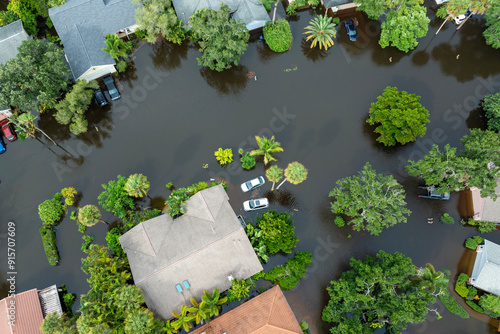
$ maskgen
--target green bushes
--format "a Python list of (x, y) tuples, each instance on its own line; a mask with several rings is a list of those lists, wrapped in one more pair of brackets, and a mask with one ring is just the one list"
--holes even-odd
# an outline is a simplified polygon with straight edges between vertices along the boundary
[(467, 224), (473, 226), (477, 226), (479, 232), (482, 233), (487, 233), (492, 231), (496, 229), (496, 223), (492, 222), (488, 222), (475, 220), (471, 218), (467, 221), (462, 223), (463, 224)]
[(447, 293), (443, 295), (439, 295), (439, 298), (445, 307), (452, 313), (459, 316), (463, 319), (468, 319), (469, 315), (465, 309), (448, 293)]
[(229, 149), (225, 149), (219, 148), (218, 150), (214, 152), (214, 154), (218, 162), (222, 165), (228, 164), (232, 162), (233, 160), (233, 154), (232, 149), (228, 148)]
[(63, 215), (64, 211), (64, 204), (59, 200), (63, 197), (61, 193), (56, 193), (53, 198), (45, 201), (41, 203), (38, 207), (39, 216), (43, 223), (48, 225), (52, 225), (61, 219)]
[(455, 286), (455, 290), (461, 297), (466, 298), (469, 293), (469, 291), (466, 284), (469, 278), (469, 276), (468, 275), (464, 273), (460, 273), (457, 279)]
[(335, 225), (339, 226), (337, 227), (341, 227), (345, 226), (345, 221), (342, 217), (338, 216), (337, 216), (334, 221)]
[(493, 318), (497, 318), (500, 317), (500, 297), (485, 293), (487, 294), (482, 295), (479, 301), (479, 305), (483, 308), (485, 314)]
[(125, 258), (125, 254), (123, 250), (119, 241), (119, 237), (125, 233), (127, 229), (123, 225), (114, 228), (106, 234), (106, 239), (108, 247), (108, 249), (112, 251), (115, 255), (121, 258)]
[(466, 297), (465, 297), (466, 299), (471, 300), (475, 299), (478, 293), (476, 288), (472, 286), (468, 286), (468, 293)]
[(307, 267), (312, 263), (312, 254), (307, 252), (297, 252), (295, 257), (286, 262), (283, 266), (278, 266), (273, 269), (265, 274), (264, 278), (274, 283), (277, 283), (284, 290), (288, 290), (294, 288), (298, 284), (300, 279), (305, 276), (307, 271)]
[(295, 0), (288, 5), (286, 9), (286, 13), (290, 15), (291, 15), (295, 14), (298, 9), (305, 6), (309, 5), (314, 8), (321, 3), (320, 2), (319, 0)]
[(45, 253), (49, 263), (51, 266), (55, 266), (59, 264), (60, 258), (57, 247), (55, 233), (53, 229), (52, 225), (42, 225), (39, 230), (42, 238), (42, 241)]
[(475, 311), (481, 313), (485, 314), (484, 313), (484, 310), (478, 305), (472, 301), (468, 300), (467, 299), (466, 304), (469, 306)]
[(444, 213), (440, 218), (441, 223), (446, 224), (454, 224), (455, 222), (453, 218), (447, 213)]
[(183, 206), (189, 198), (199, 191), (203, 190), (207, 188), (222, 184), (225, 189), (228, 189), (223, 181), (221, 182), (215, 182), (209, 185), (205, 182), (199, 182), (189, 187), (185, 188), (180, 188), (172, 191), (169, 197), (165, 202), (165, 205), (168, 206), (168, 215), (175, 218), (177, 216), (185, 213)]
[(272, 51), (277, 52), (284, 52), (289, 50), (291, 46), (292, 42), (292, 36), (291, 29), (289, 24), (287, 20), (281, 19), (283, 20), (277, 20), (274, 24), (271, 22), (267, 22), (263, 29), (264, 38), (266, 42)]
[(231, 281), (231, 286), (228, 290), (228, 295), (227, 293), (228, 301), (228, 302), (232, 302), (232, 301), (236, 300), (240, 301), (241, 299), (249, 297), (250, 293), (250, 289), (255, 287), (256, 283), (250, 278), (248, 279), (237, 280), (235, 279)]
[(467, 239), (466, 239), (465, 243), (465, 247), (474, 250), (478, 247), (476, 246), (479, 245), (484, 244), (484, 238), (483, 238), (479, 236), (475, 236)]

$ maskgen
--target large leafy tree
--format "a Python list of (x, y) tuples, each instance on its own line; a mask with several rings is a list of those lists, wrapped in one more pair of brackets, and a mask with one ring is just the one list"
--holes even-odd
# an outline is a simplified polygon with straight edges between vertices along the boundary
[(384, 48), (391, 45), (402, 51), (407, 52), (415, 48), (418, 44), (417, 39), (426, 36), (428, 29), (428, 25), (430, 21), (426, 14), (427, 9), (419, 4), (409, 6), (403, 5), (396, 10), (388, 12), (386, 19), (381, 26), (381, 34), (379, 42), (380, 46)]
[(254, 156), (257, 155), (263, 155), (265, 166), (271, 161), (277, 161), (277, 159), (272, 156), (272, 153), (281, 152), (284, 150), (281, 147), (279, 142), (275, 141), (275, 137), (273, 136), (270, 138), (265, 137), (255, 136), (256, 141), (259, 148), (250, 152), (250, 155)]
[(440, 31), (446, 22), (453, 19), (453, 17), (460, 15), (466, 12), (470, 5), (471, 0), (449, 0), (439, 8), (436, 14), (439, 17), (445, 19), (441, 25), (438, 29), (435, 34), (437, 35)]
[(329, 196), (334, 198), (334, 202), (331, 203), (332, 211), (337, 214), (344, 214), (352, 218), (346, 224), (352, 225), (353, 230), (360, 231), (365, 229), (374, 235), (379, 235), (383, 229), (402, 222), (407, 223), (407, 216), (411, 214), (410, 210), (406, 208), (405, 195), (404, 188), (396, 181), (392, 175), (386, 176), (377, 173), (367, 162), (363, 169), (359, 174), (341, 179), (336, 182), (338, 186), (329, 193)]
[(374, 130), (381, 135), (376, 140), (387, 146), (394, 146), (398, 142), (404, 145), (415, 140), (419, 136), (425, 135), (426, 131), (426, 123), (429, 123), (429, 111), (419, 103), (421, 97), (414, 94), (409, 94), (404, 91), (400, 91), (395, 87), (387, 86), (382, 95), (377, 98), (377, 102), (371, 104), (370, 112), (370, 116), (366, 122), (372, 125), (381, 124)]
[(129, 176), (125, 184), (124, 188), (128, 195), (134, 197), (140, 197), (147, 196), (147, 193), (150, 187), (150, 184), (145, 175), (135, 173)]
[(231, 16), (230, 10), (228, 6), (222, 5), (218, 11), (207, 9), (201, 9), (195, 12), (190, 19), (192, 35), (194, 41), (198, 42), (200, 47), (199, 51), (203, 53), (202, 58), (197, 58), (199, 65), (206, 66), (213, 70), (220, 71), (230, 68), (233, 64), (238, 65), (240, 59), (247, 47), (247, 43), (250, 35), (243, 21), (236, 21)]
[(48, 315), (44, 318), (42, 325), (40, 329), (44, 334), (79, 334), (73, 320), (69, 318), (64, 313), (61, 317), (55, 312)]
[(271, 255), (281, 251), (287, 253), (291, 253), (292, 248), (294, 248), (298, 240), (294, 233), (293, 221), (288, 213), (279, 213), (275, 210), (264, 213), (261, 217), (256, 218), (256, 228), (261, 231), (260, 238), (263, 242), (267, 250)]
[(53, 107), (57, 98), (61, 95), (61, 91), (66, 91), (69, 87), (69, 82), (70, 72), (63, 60), (63, 51), (54, 44), (35, 39), (30, 39), (22, 42), (18, 49), (17, 57), (0, 66), (0, 105), (14, 106), (26, 111), (41, 108)]
[(78, 80), (69, 93), (67, 93), (64, 99), (57, 103), (55, 107), (58, 111), (53, 115), (58, 123), (66, 125), (71, 123), (70, 128), (71, 132), (76, 135), (86, 132), (88, 128), (88, 123), (84, 116), (85, 112), (87, 111), (88, 107), (92, 100), (93, 93), (92, 89), (95, 89), (99, 87), (98, 83), (94, 80), (88, 82), (85, 80)]
[[(492, 94), (485, 96), (482, 106), (486, 114), (486, 118), (488, 119), (488, 129), (496, 131), (500, 131), (500, 93), (495, 93), (497, 94)], [(500, 29), (499, 31), (499, 40), (500, 38)], [(499, 14), (500, 16), (500, 9)], [(500, 43), (499, 47), (500, 48)]]
[(498, 49), (500, 48), (500, 2), (495, 2), (492, 7), (487, 10), (485, 14), (486, 20), (486, 29), (483, 33), (487, 44), (492, 46), (493, 48)]
[(112, 213), (122, 219), (127, 216), (127, 210), (134, 209), (134, 203), (133, 199), (129, 196), (125, 189), (125, 185), (128, 179), (118, 174), (118, 181), (109, 181), (107, 185), (102, 185), (104, 191), (98, 196), (99, 204), (107, 211)]
[(293, 163), (289, 163), (289, 164), (285, 170), (285, 179), (277, 186), (276, 190), (277, 190), (287, 181), (295, 185), (301, 183), (307, 179), (308, 171), (303, 164), (302, 164), (298, 162), (291, 162)]
[(322, 320), (335, 324), (331, 329), (331, 333), (372, 333), (381, 328), (385, 328), (388, 333), (398, 332), (406, 329), (409, 323), (424, 322), (429, 311), (428, 305), (436, 301), (436, 296), (431, 289), (418, 278), (416, 268), (413, 264), (411, 259), (400, 253), (390, 254), (380, 250), (376, 257), (367, 256), (364, 260), (351, 259), (350, 264), (352, 269), (343, 272), (340, 278), (331, 282), (331, 286), (327, 288), (330, 299), (322, 314)]
[(387, 0), (358, 0), (355, 2), (361, 5), (357, 9), (357, 10), (365, 12), (370, 19), (376, 20), (381, 16), (385, 14), (388, 9), (393, 8), (392, 3), (395, 1)]
[(309, 21), (309, 25), (304, 28), (307, 31), (303, 33), (308, 35), (306, 41), (312, 39), (311, 48), (316, 47), (314, 46), (318, 45), (320, 49), (321, 50), (323, 46), (325, 50), (334, 45), (333, 38), (337, 37), (336, 36), (336, 31), (335, 27), (338, 22), (338, 19), (333, 22), (332, 18), (325, 15), (319, 15)]
[(135, 18), (140, 30), (144, 31), (146, 34), (146, 40), (150, 43), (154, 44), (157, 40), (160, 34), (171, 42), (179, 44), (185, 39), (185, 31), (172, 6), (171, 0), (133, 0), (133, 3), (139, 7), (135, 10)]

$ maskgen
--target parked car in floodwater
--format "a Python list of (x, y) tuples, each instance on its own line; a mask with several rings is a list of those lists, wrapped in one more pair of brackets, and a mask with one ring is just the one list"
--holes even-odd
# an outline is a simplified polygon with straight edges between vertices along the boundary
[(13, 127), (9, 120), (2, 120), (4, 121), (0, 122), (0, 126), (5, 137), (9, 142), (12, 142), (18, 139), (16, 135)]
[(252, 211), (260, 209), (266, 208), (269, 206), (269, 202), (267, 198), (257, 198), (259, 199), (254, 199), (243, 202), (243, 207), (245, 211)]
[(357, 34), (356, 29), (352, 20), (349, 19), (344, 22), (344, 25), (348, 36), (351, 41), (356, 41), (357, 39)]
[(241, 188), (243, 192), (247, 192), (251, 190), (255, 189), (261, 186), (265, 183), (265, 180), (263, 176), (260, 176), (258, 177), (248, 181), (241, 184)]
[(3, 140), (3, 138), (4, 137), (0, 136), (0, 154), (3, 154), (6, 150), (5, 144)]
[(108, 103), (101, 89), (99, 87), (98, 89), (94, 89), (94, 99), (96, 103), (99, 107), (102, 107), (108, 104)]
[(120, 98), (121, 98), (121, 96), (114, 82), (114, 80), (112, 76), (110, 75), (108, 75), (103, 77), (103, 80), (106, 86), (111, 98), (111, 100), (116, 100)]

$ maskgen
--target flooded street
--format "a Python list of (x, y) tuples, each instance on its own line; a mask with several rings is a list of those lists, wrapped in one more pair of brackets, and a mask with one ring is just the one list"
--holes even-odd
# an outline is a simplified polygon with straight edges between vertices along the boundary
[[(458, 222), (466, 207), (458, 193), (452, 193), (450, 201), (435, 201), (418, 198), (420, 181), (407, 175), (403, 170), (408, 159), (417, 160), (427, 153), (432, 144), (460, 146), (459, 139), (472, 128), (485, 126), (478, 102), (486, 95), (500, 91), (500, 52), (484, 44), (482, 16), (473, 17), (456, 33), (454, 23), (448, 22), (440, 33), (433, 37), (442, 20), (434, 18), (435, 8), (427, 10), (432, 22), (427, 36), (419, 41), (419, 47), (407, 55), (392, 48), (381, 49), (378, 43), (380, 25), (359, 15), (358, 42), (350, 42), (343, 26), (339, 26), (335, 45), (328, 51), (310, 49), (302, 34), (314, 11), (298, 13), (290, 23), (294, 39), (291, 51), (277, 55), (255, 36), (237, 67), (220, 74), (198, 67), (196, 59), (200, 54), (192, 43), (179, 46), (165, 42), (143, 46), (136, 52), (135, 67), (120, 77), (122, 98), (103, 110), (93, 106), (89, 113), (89, 132), (76, 138), (49, 115), (41, 115), (39, 125), (68, 152), (47, 143), (44, 138), (9, 143), (0, 163), (0, 233), (6, 233), (8, 220), (16, 223), (17, 291), (64, 284), (79, 295), (90, 289), (80, 268), (82, 235), (68, 214), (56, 229), (61, 266), (49, 267), (38, 230), (41, 224), (36, 207), (64, 187), (73, 186), (82, 194), (79, 205), (96, 204), (102, 185), (118, 175), (145, 174), (151, 183), (150, 195), (154, 203), (144, 202), (145, 206), (161, 206), (170, 192), (164, 187), (169, 181), (179, 188), (212, 178), (227, 180), (230, 204), (237, 214), (243, 214), (242, 203), (249, 196), (240, 192), (239, 183), (265, 173), (261, 160), (252, 171), (242, 171), (237, 152), (241, 146), (246, 151), (256, 147), (253, 135), (275, 136), (285, 151), (276, 155), (281, 169), (294, 160), (303, 163), (309, 170), (308, 180), (297, 186), (286, 183), (271, 195), (269, 183), (251, 196), (269, 196), (272, 209), (291, 212), (299, 242), (295, 250), (312, 252), (315, 260), (299, 286), (285, 294), (299, 321), (306, 320), (314, 333), (328, 333), (329, 325), (321, 321), (321, 312), (327, 301), (326, 287), (347, 268), (350, 258), (376, 254), (378, 250), (405, 253), (419, 267), (431, 262), (438, 270), (450, 268), (453, 282), (458, 271), (471, 269), (474, 254), (462, 246), (465, 239), (479, 234), (473, 227), (462, 227)], [(406, 188), (408, 207), (413, 212), (406, 223), (387, 229), (378, 237), (334, 226), (328, 195), (338, 179), (357, 173), (367, 161), (379, 172), (393, 175)], [(431, 113), (425, 137), (402, 147), (386, 148), (375, 140), (377, 136), (366, 122), (370, 106), (388, 85), (422, 96), (421, 102)], [(435, 306), (444, 318), (438, 321), (430, 316), (428, 321), (408, 328), (404, 333), (495, 333), (496, 329), (480, 319), (459, 319), (439, 303)], [(220, 147), (233, 149), (235, 160), (229, 167), (220, 168), (213, 154)], [(7, 295), (6, 256), (0, 256), (0, 297)], [(85, 232), (96, 237), (95, 243), (105, 244), (106, 225), (98, 224)], [(453, 225), (439, 224), (438, 219), (446, 211), (458, 221)], [(285, 262), (284, 256), (273, 256), (267, 267)], [(490, 240), (500, 244), (499, 231), (485, 235)], [(0, 238), (0, 252), (6, 252), (5, 238)], [(104, 220), (112, 221), (113, 217), (102, 210)], [(247, 220), (254, 220), (255, 214), (245, 214)], [(434, 225), (426, 224), (429, 217), (434, 217)], [(450, 283), (449, 290), (459, 300)], [(256, 72), (250, 79), (247, 72)]]

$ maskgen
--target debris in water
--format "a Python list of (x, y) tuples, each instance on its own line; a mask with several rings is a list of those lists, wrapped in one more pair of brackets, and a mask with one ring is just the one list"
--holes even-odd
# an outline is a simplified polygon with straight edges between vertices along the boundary
[(389, 60), (389, 62), (392, 62), (392, 57), (390, 57)]
[(247, 74), (248, 79), (251, 79), (255, 77), (255, 72), (251, 71), (250, 70)]
[(284, 72), (286, 72), (297, 71), (298, 69), (298, 67), (296, 66), (294, 67), (285, 69)]
[(428, 218), (428, 224), (433, 224), (433, 218)]

